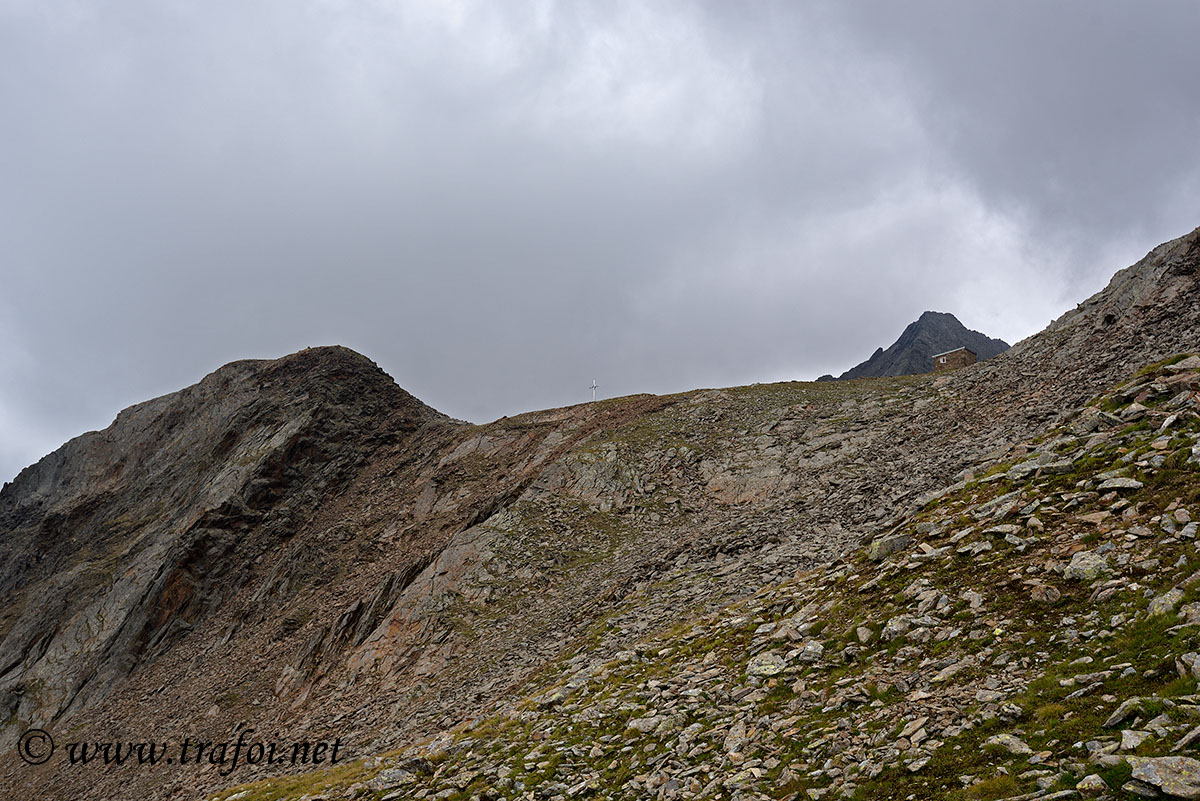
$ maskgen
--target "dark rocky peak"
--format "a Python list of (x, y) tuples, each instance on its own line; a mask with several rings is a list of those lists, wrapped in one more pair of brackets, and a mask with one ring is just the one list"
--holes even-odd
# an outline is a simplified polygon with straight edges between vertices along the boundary
[(971, 349), (981, 361), (995, 356), (1010, 348), (1003, 340), (990, 338), (980, 332), (968, 329), (952, 314), (927, 310), (914, 322), (908, 325), (896, 342), (886, 349), (878, 348), (870, 358), (842, 374), (838, 379), (908, 375), (931, 372), (933, 368), (932, 357), (937, 354), (963, 347)]

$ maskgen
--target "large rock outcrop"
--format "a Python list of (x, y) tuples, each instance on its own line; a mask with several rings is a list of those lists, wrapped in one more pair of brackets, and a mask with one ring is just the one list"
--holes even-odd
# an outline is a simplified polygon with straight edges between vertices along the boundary
[[(312, 519), (320, 502), (346, 485), (368, 455), (382, 447), (405, 448), (445, 434), (449, 421), (402, 390), (369, 360), (345, 348), (311, 349), (277, 361), (242, 361), (225, 366), (190, 388), (128, 408), (104, 431), (84, 434), (25, 470), (0, 493), (0, 594), (9, 610), (0, 643), (0, 695), (4, 716), (40, 726), (97, 703), (144, 661), (164, 652), (241, 587), (263, 557), (287, 548), (295, 533)], [(318, 575), (291, 575), (289, 593)]]

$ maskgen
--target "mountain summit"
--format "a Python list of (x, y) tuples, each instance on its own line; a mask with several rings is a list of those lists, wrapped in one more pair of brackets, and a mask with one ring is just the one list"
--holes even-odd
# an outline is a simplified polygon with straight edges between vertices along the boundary
[[(908, 325), (897, 341), (885, 350), (880, 348), (867, 360), (843, 373), (838, 380), (859, 378), (908, 375), (932, 372), (932, 356), (962, 347), (970, 348), (981, 361), (1005, 352), (1010, 346), (1002, 340), (990, 338), (980, 332), (968, 329), (951, 313), (925, 311), (916, 322)], [(823, 376), (822, 380), (831, 380), (833, 376)]]

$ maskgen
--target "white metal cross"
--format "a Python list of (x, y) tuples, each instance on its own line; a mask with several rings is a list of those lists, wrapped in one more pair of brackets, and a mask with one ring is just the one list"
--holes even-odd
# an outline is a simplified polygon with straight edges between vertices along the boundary
[(592, 393), (592, 401), (595, 402), (596, 398), (596, 391), (598, 387), (597, 383), (594, 378), (590, 388)]

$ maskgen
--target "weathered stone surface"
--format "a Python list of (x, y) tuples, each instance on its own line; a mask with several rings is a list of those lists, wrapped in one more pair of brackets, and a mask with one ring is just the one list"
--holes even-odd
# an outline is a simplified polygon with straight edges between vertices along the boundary
[(1035, 474), (1042, 466), (1040, 462), (1034, 460), (1016, 465), (1009, 469), (1006, 474), (1006, 478), (1012, 481), (1019, 481), (1027, 478)]
[(1137, 697), (1133, 697), (1122, 702), (1106, 720), (1103, 725), (1108, 728), (1116, 726), (1142, 710), (1142, 699)]
[(891, 535), (872, 541), (868, 547), (867, 552), (868, 558), (874, 561), (879, 561), (906, 548), (911, 540), (910, 534), (905, 533)]
[(1168, 365), (1165, 369), (1170, 372), (1180, 373), (1200, 370), (1200, 356), (1196, 355), (1192, 355), (1174, 364)]
[(1144, 742), (1154, 735), (1148, 732), (1126, 729), (1121, 731), (1121, 750), (1131, 751), (1136, 749)]
[(1159, 791), (1154, 785), (1136, 779), (1132, 779), (1122, 785), (1122, 790), (1130, 795), (1135, 796), (1154, 799), (1161, 798)]
[(629, 728), (642, 733), (650, 732), (657, 728), (663, 720), (662, 716), (655, 715), (631, 720), (627, 724)]
[(1036, 602), (1050, 605), (1058, 602), (1061, 598), (1061, 592), (1056, 588), (1052, 586), (1041, 584), (1036, 584), (1029, 589), (1030, 597)]
[(1139, 403), (1134, 403), (1123, 409), (1120, 415), (1121, 419), (1127, 422), (1134, 422), (1144, 417), (1148, 408)]
[(1064, 571), (1064, 577), (1068, 579), (1087, 581), (1093, 580), (1111, 569), (1106, 556), (1092, 551), (1080, 551), (1074, 555)]
[(1098, 491), (1123, 490), (1134, 490), (1142, 488), (1145, 484), (1135, 479), (1124, 477), (1116, 477), (1105, 480), (1099, 484)]
[(988, 738), (984, 743), (985, 746), (991, 746), (1000, 748), (1012, 754), (1019, 755), (1024, 755), (1031, 754), (1032, 750), (1028, 744), (1013, 735), (1006, 733), (1002, 733)]
[(911, 627), (911, 622), (906, 616), (897, 616), (890, 619), (885, 623), (881, 633), (881, 638), (885, 641), (889, 641), (908, 632)]
[(1130, 756), (1128, 759), (1133, 779), (1141, 781), (1153, 786), (1169, 796), (1186, 799), (1200, 799), (1200, 762), (1189, 757), (1173, 756), (1147, 758)]
[(751, 658), (747, 666), (747, 672), (752, 675), (765, 676), (770, 676), (775, 675), (783, 671), (786, 665), (784, 658), (780, 655), (774, 652), (762, 653)]
[(365, 783), (367, 787), (374, 791), (388, 790), (409, 784), (416, 780), (416, 776), (410, 771), (398, 768), (389, 768), (382, 771)]
[(1151, 600), (1148, 608), (1148, 612), (1151, 616), (1162, 615), (1166, 615), (1174, 612), (1184, 596), (1184, 591), (1178, 588), (1174, 588)]
[(825, 651), (823, 644), (817, 640), (810, 640), (805, 644), (796, 657), (798, 661), (805, 663), (814, 663), (819, 661), (823, 658)]
[(731, 727), (726, 736), (723, 743), (723, 748), (726, 753), (738, 753), (743, 749), (747, 741), (747, 728), (744, 720), (739, 718)]

